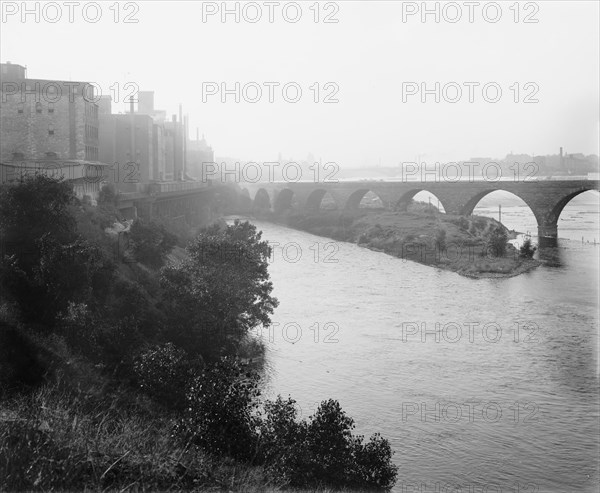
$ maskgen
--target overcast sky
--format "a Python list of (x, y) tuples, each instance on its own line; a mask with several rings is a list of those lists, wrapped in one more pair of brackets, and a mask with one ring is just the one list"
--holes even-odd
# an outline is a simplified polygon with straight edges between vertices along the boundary
[[(469, 22), (469, 7), (462, 1), (446, 7), (440, 2), (440, 23), (430, 13), (423, 23), (420, 13), (402, 18), (413, 7), (420, 8), (421, 2), (361, 1), (321, 2), (319, 8), (310, 9), (312, 2), (301, 2), (301, 18), (296, 23), (286, 21), (281, 10), (289, 1), (273, 7), (274, 23), (269, 23), (269, 6), (257, 1), (263, 18), (252, 24), (258, 9), (240, 4), (240, 23), (230, 14), (223, 23), (219, 13), (202, 18), (211, 8), (220, 8), (222, 3), (145, 1), (119, 5), (119, 22), (115, 23), (113, 2), (101, 2), (102, 16), (96, 24), (85, 20), (81, 6), (74, 6), (74, 23), (69, 22), (67, 4), (58, 1), (63, 16), (55, 23), (56, 9), (41, 2), (39, 23), (32, 13), (23, 20), (19, 12), (1, 19), (0, 60), (27, 65), (29, 77), (97, 82), (105, 95), (117, 84), (123, 98), (125, 84), (131, 80), (142, 90), (154, 90), (156, 107), (176, 114), (180, 101), (190, 117), (191, 137), (198, 126), (218, 155), (258, 161), (275, 161), (280, 151), (284, 158), (304, 159), (309, 154), (344, 167), (395, 165), (402, 161), (447, 161), (479, 157), (502, 157), (508, 153), (556, 154), (560, 145), (568, 152), (598, 153), (599, 113), (599, 3), (595, 1), (559, 1), (523, 2), (511, 11), (511, 2), (500, 2), (501, 18), (493, 24), (497, 12), (494, 6), (481, 10), (489, 1), (473, 7), (473, 23)], [(226, 83), (228, 88), (253, 82), (264, 88), (260, 101), (235, 103), (233, 94), (223, 104), (219, 93), (202, 99), (202, 83)], [(402, 96), (403, 82), (426, 83), (428, 88), (455, 82), (446, 87), (446, 99), (457, 99), (456, 84), (463, 89), (462, 97), (455, 104), (431, 94), (423, 104), (420, 94)], [(290, 81), (303, 89), (299, 103), (285, 102), (281, 88)], [(486, 98), (494, 100), (497, 86), (503, 91), (497, 103), (486, 102), (481, 88), (489, 82)], [(270, 104), (267, 82), (279, 83)], [(5, 15), (22, 2), (2, 2)], [(297, 14), (294, 6), (285, 6), (289, 21)], [(469, 88), (463, 83), (472, 82), (474, 102), (469, 102)], [(87, 7), (88, 21), (96, 16), (94, 7)], [(287, 96), (293, 100), (296, 86), (289, 85)], [(328, 95), (340, 102), (327, 104), (321, 101)], [(246, 94), (249, 99), (257, 96), (251, 84)], [(138, 23), (123, 23), (127, 14)], [(338, 23), (323, 23), (326, 14)], [(318, 85), (320, 103), (313, 102)], [(461, 8), (462, 18), (452, 23), (458, 12)], [(525, 104), (526, 97), (540, 102)], [(315, 23), (315, 10), (319, 11), (319, 23)], [(117, 111), (123, 111), (123, 104), (115, 104)], [(432, 10), (437, 2), (427, 2)], [(27, 2), (33, 10), (36, 2)]]

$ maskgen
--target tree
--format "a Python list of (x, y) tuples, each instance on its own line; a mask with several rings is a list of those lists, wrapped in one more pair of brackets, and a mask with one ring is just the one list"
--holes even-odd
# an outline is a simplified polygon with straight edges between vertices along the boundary
[(77, 232), (77, 223), (73, 214), (73, 205), (76, 201), (71, 185), (66, 181), (37, 175), (0, 188), (0, 233), (2, 237), (3, 256), (0, 268), (0, 290), (2, 301), (8, 301), (18, 306), (25, 320), (52, 327), (58, 313), (66, 308), (69, 302), (101, 302), (110, 288), (114, 265), (102, 249), (82, 239)]
[(520, 249), (520, 257), (525, 258), (532, 258), (534, 254), (537, 249), (537, 247), (532, 246), (532, 243), (530, 238), (526, 238), (523, 244)]
[(436, 247), (439, 253), (443, 252), (446, 248), (446, 230), (442, 228), (441, 228), (436, 231), (436, 235), (435, 240)]
[(116, 189), (113, 184), (105, 184), (101, 189), (99, 193), (98, 202), (100, 204), (105, 204), (116, 205), (118, 201), (118, 193)]
[(266, 326), (270, 324), (270, 316), (279, 302), (270, 294), (273, 288), (267, 269), (271, 249), (266, 241), (261, 241), (261, 234), (254, 225), (236, 220), (233, 225), (223, 227), (216, 225), (203, 230), (187, 248), (189, 258), (180, 264), (168, 266), (162, 269), (161, 283), (170, 306), (170, 315), (175, 322), (174, 327), (179, 345), (193, 352), (199, 352), (204, 358), (213, 359), (223, 353), (231, 352), (238, 347), (243, 336), (252, 328), (261, 324)]
[(488, 244), (492, 252), (495, 257), (500, 257), (504, 256), (506, 252), (507, 244), (508, 237), (505, 229), (499, 226), (494, 229), (491, 233), (488, 238)]
[(19, 265), (29, 274), (34, 266), (38, 264), (41, 253), (37, 241), (46, 234), (50, 234), (55, 239), (61, 243), (67, 243), (75, 240), (76, 234), (76, 223), (69, 211), (69, 206), (76, 200), (71, 185), (63, 180), (59, 180), (42, 175), (36, 175), (27, 177), (15, 184), (3, 185), (0, 189), (0, 233), (3, 244), (3, 252), (8, 255), (15, 254)]
[(138, 262), (146, 264), (152, 267), (160, 267), (163, 263), (166, 256), (177, 243), (177, 238), (166, 230), (163, 226), (153, 222), (146, 223), (136, 218), (131, 227), (129, 237), (131, 248), (135, 257)]

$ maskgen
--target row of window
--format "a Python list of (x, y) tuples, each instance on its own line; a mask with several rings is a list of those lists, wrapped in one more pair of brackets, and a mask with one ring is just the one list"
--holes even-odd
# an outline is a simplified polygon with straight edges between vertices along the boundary
[(93, 146), (87, 146), (86, 144), (85, 149), (85, 159), (89, 161), (98, 161), (98, 148)]
[(85, 124), (85, 135), (86, 139), (94, 138), (92, 139), (98, 139), (99, 136), (98, 127), (93, 126), (91, 125)]
[[(98, 110), (97, 106), (87, 103), (86, 103), (85, 107), (85, 111), (86, 115), (96, 119), (98, 118)], [(35, 110), (37, 114), (41, 114), (43, 111), (43, 106), (41, 102), (37, 102), (35, 106)], [(48, 113), (50, 114), (54, 113), (55, 108), (55, 104), (52, 102), (48, 102)], [(20, 102), (17, 106), (17, 110), (19, 114), (24, 114), (24, 103)]]
[(85, 114), (92, 117), (96, 119), (98, 118), (98, 107), (97, 105), (86, 102), (85, 107)]
[[(43, 107), (41, 103), (37, 101), (36, 106), (36, 113), (40, 115), (43, 111)], [(19, 114), (23, 114), (24, 112), (24, 103), (23, 102), (19, 103), (18, 102), (17, 110)], [(54, 103), (50, 102), (48, 104), (48, 113), (50, 114), (54, 113)]]

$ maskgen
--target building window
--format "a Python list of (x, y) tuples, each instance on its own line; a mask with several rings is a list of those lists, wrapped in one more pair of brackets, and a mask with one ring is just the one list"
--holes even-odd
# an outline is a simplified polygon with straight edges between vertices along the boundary
[(21, 114), (24, 112), (24, 103), (20, 102), (22, 103), (18, 103), (17, 110), (18, 108), (18, 113)]
[(53, 136), (54, 134), (54, 125), (50, 124), (48, 126), (48, 135)]
[(36, 105), (36, 113), (41, 114), (42, 112), (42, 104), (39, 102), (37, 102)]
[(19, 152), (17, 152), (12, 154), (12, 160), (15, 161), (23, 161), (24, 159), (24, 154)]
[(50, 113), (54, 113), (54, 103), (50, 102), (48, 104), (48, 111), (49, 115)]

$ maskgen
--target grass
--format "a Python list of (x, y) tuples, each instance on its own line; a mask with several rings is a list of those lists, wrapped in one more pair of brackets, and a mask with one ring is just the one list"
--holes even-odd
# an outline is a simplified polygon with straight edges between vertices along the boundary
[[(81, 360), (72, 360), (68, 383), (59, 379), (23, 394), (0, 400), (0, 491), (184, 491), (273, 492), (288, 491), (324, 493), (335, 491), (327, 488), (291, 490), (284, 484), (273, 480), (263, 468), (238, 463), (231, 459), (215, 458), (171, 435), (177, 418), (142, 395), (125, 388), (116, 388), (94, 367)], [(73, 390), (73, 374), (76, 373), (77, 389)]]
[(50, 385), (3, 403), (0, 419), (0, 490), (57, 490), (123, 491), (192, 490), (213, 491), (225, 490), (243, 491), (249, 490), (263, 491), (265, 486), (274, 487), (261, 469), (239, 465), (231, 461), (214, 459), (193, 447), (186, 446), (171, 436), (174, 419), (153, 410), (153, 405), (139, 397), (132, 398), (126, 393), (112, 392), (101, 397), (68, 392), (55, 385)]

